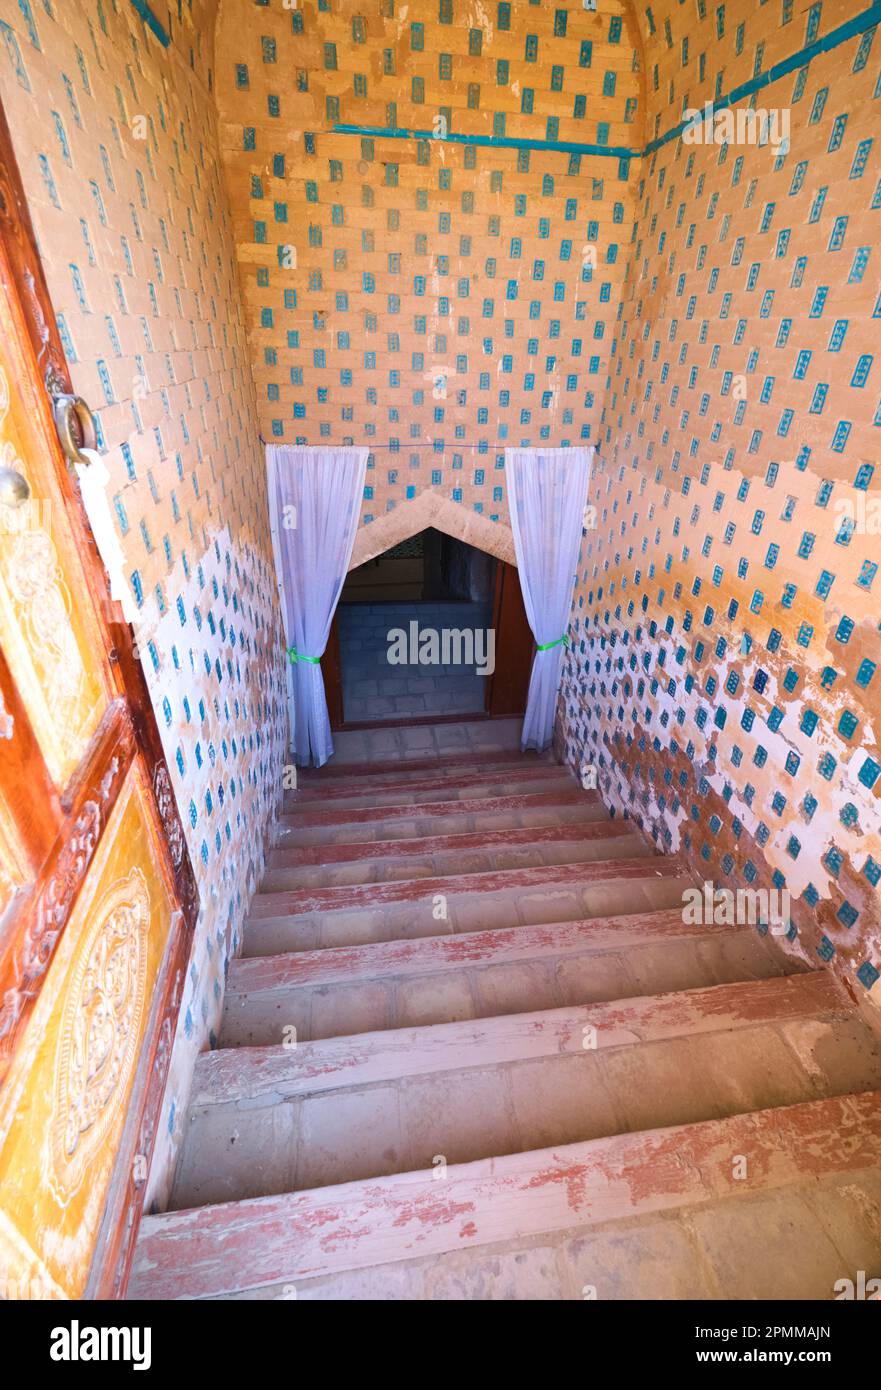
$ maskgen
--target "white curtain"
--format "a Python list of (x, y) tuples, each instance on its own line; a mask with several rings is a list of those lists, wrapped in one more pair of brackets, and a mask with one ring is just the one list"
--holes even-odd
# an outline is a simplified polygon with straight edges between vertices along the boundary
[(556, 700), (562, 666), (582, 532), (593, 447), (565, 449), (507, 449), (505, 457), (509, 506), (520, 582), (526, 612), (537, 646), (531, 673), (526, 711), (521, 738), (521, 749), (533, 748), (541, 752), (551, 744)]
[(320, 662), (326, 646), (332, 619), (347, 572), (360, 513), (368, 451), (364, 449), (312, 448), (268, 445), (266, 450), (271, 529), (286, 643), (291, 741), (296, 764), (322, 766), (334, 752)]

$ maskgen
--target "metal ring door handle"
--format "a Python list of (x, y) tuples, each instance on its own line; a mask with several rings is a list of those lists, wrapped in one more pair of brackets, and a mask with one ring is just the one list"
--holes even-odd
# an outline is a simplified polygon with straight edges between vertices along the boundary
[[(84, 465), (89, 464), (89, 459), (82, 453), (82, 449), (95, 449), (97, 445), (97, 434), (93, 415), (87, 403), (81, 397), (70, 395), (60, 395), (55, 398), (53, 409), (56, 427), (62, 448), (69, 462)], [(74, 419), (78, 423), (83, 442), (79, 445), (74, 429)]]

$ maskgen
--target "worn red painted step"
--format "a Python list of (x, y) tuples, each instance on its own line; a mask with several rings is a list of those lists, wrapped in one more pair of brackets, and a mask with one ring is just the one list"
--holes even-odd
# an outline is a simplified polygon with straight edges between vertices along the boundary
[(562, 767), (555, 763), (550, 754), (521, 753), (518, 747), (509, 749), (460, 751), (441, 756), (405, 758), (383, 764), (381, 758), (359, 763), (330, 762), (320, 769), (310, 768), (298, 769), (298, 782), (303, 786), (313, 783), (320, 787), (337, 778), (355, 781), (366, 778), (373, 781), (435, 771), (448, 771), (529, 766), (540, 763)]
[(201, 1054), (197, 1060), (190, 1106), (274, 1104), (291, 1098), (450, 1071), (460, 1074), (465, 1070), (565, 1055), (584, 1055), (586, 1029), (592, 1030), (591, 1050), (604, 1050), (813, 1017), (848, 1018), (853, 1013), (833, 978), (824, 971), (609, 1002), (327, 1039), (290, 1048), (282, 1046), (222, 1049)]
[(320, 771), (310, 776), (298, 770), (298, 784), (292, 795), (315, 796), (329, 790), (338, 795), (348, 786), (358, 795), (420, 784), (454, 784), (468, 778), (484, 780), (517, 780), (522, 774), (550, 776), (575, 780), (571, 769), (550, 759), (533, 755), (515, 756), (504, 754), (470, 757), (460, 762), (437, 759), (421, 761), (409, 760), (400, 764), (364, 766), (357, 776), (342, 775), (343, 768), (337, 775), (322, 779)]
[(654, 859), (653, 847), (632, 827), (605, 835), (571, 836), (529, 840), (449, 849), (426, 836), (420, 853), (388, 856), (378, 846), (375, 855), (358, 859), (287, 867), (268, 866), (261, 883), (261, 892), (293, 891), (417, 880), (427, 876), (444, 876), (455, 872), (461, 881), (461, 891), (466, 892), (469, 878), (477, 873), (510, 871), (527, 867), (570, 865), (604, 861), (618, 857)]
[(324, 986), (385, 978), (456, 971), (467, 965), (521, 964), (548, 956), (554, 959), (591, 952), (604, 953), (685, 938), (703, 938), (721, 934), (745, 935), (755, 928), (685, 923), (680, 909), (667, 909), (612, 916), (604, 916), (560, 923), (469, 931), (451, 935), (418, 937), (231, 960), (225, 996), (229, 1004), (235, 996), (307, 986)]
[[(128, 1295), (130, 1299), (183, 1299), (223, 1297), (276, 1284), (296, 1287), (297, 1281), (453, 1251), (518, 1247), (540, 1236), (551, 1238), (611, 1222), (634, 1219), (751, 1194), (788, 1189), (877, 1169), (881, 1158), (881, 1091), (825, 1099), (694, 1124), (634, 1133), (448, 1167), (441, 1182), (433, 1171), (408, 1172), (384, 1178), (145, 1217), (141, 1224)], [(745, 1171), (732, 1162), (732, 1155), (749, 1155)]]
[(435, 1153), (454, 1163), (668, 1125), (698, 1121), (881, 1086), (881, 1049), (850, 1014), (847, 999), (821, 974), (717, 986), (703, 990), (384, 1031), (297, 1045), (236, 1049), (204, 1058), (200, 1065), (211, 1078), (194, 1096), (171, 1205), (187, 1207), (310, 1188), (429, 1167)]
[[(272, 1045), (286, 1037), (284, 1029), (293, 1022), (301, 1041), (394, 1028), (435, 1024), (620, 999), (657, 992), (679, 991), (802, 972), (806, 967), (780, 956), (754, 928), (702, 927), (682, 924), (680, 913), (657, 911), (637, 915), (529, 927), (465, 930), (460, 934), (380, 941), (353, 947), (341, 945), (287, 952), (281, 956), (253, 955), (231, 963), (220, 1035), (220, 1047)], [(616, 932), (591, 930), (604, 921), (615, 925)]]
[(453, 898), (458, 894), (500, 893), (539, 888), (550, 890), (632, 878), (670, 879), (687, 875), (687, 868), (678, 855), (605, 860), (571, 865), (556, 865), (478, 873), (466, 876), (440, 876), (377, 884), (350, 885), (321, 889), (259, 893), (252, 902), (248, 920), (253, 922), (333, 911), (373, 908), (425, 899), (437, 895)]
[(325, 810), (304, 810), (282, 815), (279, 839), (283, 838), (287, 829), (327, 826), (332, 827), (398, 819), (410, 822), (418, 818), (465, 814), (485, 814), (527, 810), (531, 808), (571, 805), (583, 802), (592, 806), (602, 806), (597, 791), (583, 790), (573, 783), (568, 786), (547, 791), (498, 796), (452, 798), (416, 803), (406, 801), (400, 804), (367, 806), (355, 808), (336, 808)]
[(338, 785), (320, 786), (316, 783), (285, 793), (284, 807), (287, 814), (296, 813), (299, 808), (320, 805), (327, 802), (346, 803), (391, 804), (420, 797), (441, 799), (446, 790), (452, 797), (461, 799), (464, 793), (480, 788), (492, 788), (491, 794), (512, 794), (521, 789), (527, 792), (545, 784), (567, 789), (576, 784), (571, 774), (558, 765), (538, 762), (530, 765), (498, 769), (458, 770), (445, 775), (441, 773), (406, 774), (391, 783), (381, 780), (374, 786), (368, 779), (350, 786), (343, 778)]
[(408, 814), (364, 821), (351, 821), (329, 826), (298, 826), (285, 822), (276, 827), (269, 846), (284, 849), (302, 846), (316, 847), (373, 841), (381, 854), (383, 842), (390, 840), (441, 837), (456, 834), (472, 834), (508, 829), (543, 828), (602, 822), (608, 824), (623, 818), (612, 818), (600, 802), (573, 798), (561, 801), (498, 812), (479, 811), (470, 813), (451, 806), (441, 815), (426, 815), (409, 807)]
[(272, 849), (268, 856), (268, 868), (273, 869), (296, 868), (307, 865), (325, 865), (363, 860), (372, 861), (458, 851), (488, 850), (500, 847), (534, 846), (562, 842), (589, 840), (610, 840), (631, 836), (637, 833), (632, 822), (617, 820), (537, 827), (517, 828), (381, 841), (368, 841), (288, 848), (282, 845)]
[[(599, 798), (549, 759), (523, 758), (504, 741), (501, 749), (306, 772), (270, 856), (264, 889), (253, 902), (241, 958), (231, 962), (219, 1050), (199, 1058), (173, 1204), (217, 1204), (144, 1220), (131, 1289), (134, 1297), (286, 1296), (295, 1281), (335, 1280), (334, 1287), (369, 1289), (373, 1271), (464, 1261), (465, 1296), (486, 1297), (479, 1261), (519, 1263), (530, 1297), (537, 1240), (568, 1251), (596, 1224), (625, 1240), (642, 1221), (651, 1267), (652, 1215), (666, 1210), (673, 1249), (695, 1248), (696, 1208), (719, 1203), (748, 1261), (765, 1259), (764, 1228), (751, 1217), (748, 1196), (785, 1188), (778, 1226), (805, 1212), (798, 1238), (808, 1251), (818, 1222), (800, 1192), (871, 1170), (881, 1155), (880, 1093), (881, 1051), (828, 975), (776, 954), (756, 930), (682, 922), (681, 892), (691, 876), (678, 856), (656, 856), (631, 821), (609, 817)], [(446, 1173), (438, 1180), (433, 1156), (445, 1155)], [(746, 1181), (731, 1160), (747, 1157)], [(720, 1296), (711, 1276), (705, 1297)]]

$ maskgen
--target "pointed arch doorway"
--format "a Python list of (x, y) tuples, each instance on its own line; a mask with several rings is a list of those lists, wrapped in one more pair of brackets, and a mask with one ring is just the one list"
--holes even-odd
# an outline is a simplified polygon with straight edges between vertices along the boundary
[[(519, 716), (525, 709), (534, 644), (522, 601), (511, 530), (434, 494), (424, 494), (358, 531), (347, 581), (335, 616), (322, 666), (332, 729), (348, 729)], [(447, 654), (445, 633), (474, 633), (474, 653), (485, 661), (491, 640), (492, 671), (478, 675), (476, 662), (459, 670), (444, 663), (440, 647)], [(428, 632), (438, 632), (438, 661), (419, 664), (418, 642), (424, 660)], [(394, 645), (403, 641), (403, 664), (388, 664)]]

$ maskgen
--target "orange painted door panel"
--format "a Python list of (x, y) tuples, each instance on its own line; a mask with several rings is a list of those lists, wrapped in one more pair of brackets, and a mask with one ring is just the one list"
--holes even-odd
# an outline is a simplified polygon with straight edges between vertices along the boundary
[(138, 1221), (198, 901), (195, 883), (152, 710), (129, 627), (112, 601), (80, 499), (71, 459), (84, 444), (90, 418), (82, 403), (76, 406), (3, 113), (0, 107), (0, 1297), (119, 1297), (123, 1291)]

